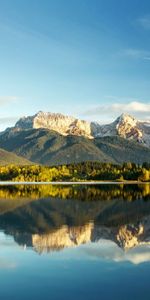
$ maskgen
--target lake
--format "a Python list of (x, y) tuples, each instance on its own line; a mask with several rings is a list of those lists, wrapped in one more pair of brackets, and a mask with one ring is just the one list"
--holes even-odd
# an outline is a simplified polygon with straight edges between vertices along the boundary
[(59, 299), (93, 299), (149, 299), (150, 257), (150, 184), (125, 184), (77, 185), (33, 185), (0, 185), (0, 300), (11, 299), (34, 299), (38, 300)]

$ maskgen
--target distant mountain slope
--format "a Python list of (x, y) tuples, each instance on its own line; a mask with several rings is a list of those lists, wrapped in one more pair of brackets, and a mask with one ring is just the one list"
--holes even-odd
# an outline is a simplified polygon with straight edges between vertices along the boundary
[(31, 161), (38, 163), (51, 165), (60, 164), (74, 163), (84, 161), (96, 161), (107, 162), (120, 163), (130, 161), (137, 163), (150, 162), (150, 149), (132, 141), (125, 140), (124, 138), (116, 137), (103, 137), (92, 139), (87, 138), (80, 136), (65, 136), (61, 135), (54, 131), (51, 131), (47, 129), (28, 129), (26, 130), (14, 131), (12, 132), (6, 131), (0, 135), (0, 147), (13, 152)]
[(0, 149), (0, 165), (12, 164), (19, 165), (27, 165), (31, 163), (32, 162), (30, 162), (26, 159), (22, 157), (17, 156), (15, 153), (12, 153), (2, 149)]
[(122, 114), (112, 123), (107, 125), (103, 125), (99, 126), (96, 136), (98, 137), (111, 136), (119, 136), (127, 140), (133, 140), (148, 147), (150, 147), (150, 123), (146, 122), (143, 122), (139, 121), (135, 118), (134, 117), (127, 114)]
[(117, 163), (128, 162), (133, 162), (141, 164), (144, 162), (150, 162), (150, 149), (146, 147), (142, 144), (137, 143), (133, 140), (130, 141), (125, 139), (118, 136), (109, 136), (101, 138), (96, 138), (94, 141), (97, 147), (114, 161)]
[(48, 164), (52, 165), (85, 161), (100, 161), (107, 162), (111, 161), (114, 162), (113, 160), (98, 148), (96, 146), (93, 141), (87, 138), (78, 136), (63, 136), (53, 131), (48, 130), (44, 129), (32, 129), (28, 130), (24, 130), (12, 133), (6, 132), (0, 136), (0, 147), (6, 149), (37, 163)]
[(0, 200), (0, 209), (2, 212), (0, 215), (0, 229), (3, 229), (6, 234), (12, 235), (17, 244), (31, 246), (40, 253), (43, 251), (59, 250), (66, 247), (75, 246), (90, 242), (96, 242), (102, 239), (110, 240), (114, 242), (122, 248), (126, 250), (138, 245), (149, 244), (150, 218), (150, 201), (145, 202), (141, 199), (133, 201), (125, 201), (121, 198), (108, 200), (98, 199), (101, 201), (84, 201), (68, 198), (66, 202), (58, 198), (49, 197), (48, 199), (43, 199), (35, 201), (28, 201), (20, 204), (20, 200), (12, 208), (12, 203), (8, 200), (4, 210), (3, 204)]
[[(110, 124), (106, 125), (100, 125), (99, 123), (89, 122), (77, 119), (73, 117), (65, 116), (61, 114), (39, 112), (33, 116), (24, 117), (19, 120), (14, 127), (8, 129), (0, 133), (0, 147), (6, 150), (14, 153), (36, 163), (52, 165), (75, 163), (85, 161), (94, 161), (120, 163), (129, 161), (137, 163), (150, 162), (150, 123), (141, 122), (129, 115), (123, 114)], [(2, 154), (0, 163), (6, 163), (17, 162), (17, 158)], [(26, 164), (28, 162), (21, 160), (18, 159), (18, 163)]]
[(32, 116), (23, 117), (17, 122), (13, 128), (8, 129), (9, 132), (19, 131), (23, 130), (36, 129), (44, 128), (49, 130), (53, 130), (60, 134), (64, 136), (72, 135), (75, 136), (83, 136), (91, 139), (96, 137), (115, 136), (119, 136), (124, 138), (128, 140), (133, 140), (139, 143), (141, 143), (150, 148), (150, 122), (143, 122), (139, 121), (134, 117), (127, 114), (122, 114), (113, 122), (109, 124), (105, 125), (101, 125), (95, 122), (90, 122), (67, 116), (61, 114), (55, 113), (43, 112), (41, 111), (36, 114)]

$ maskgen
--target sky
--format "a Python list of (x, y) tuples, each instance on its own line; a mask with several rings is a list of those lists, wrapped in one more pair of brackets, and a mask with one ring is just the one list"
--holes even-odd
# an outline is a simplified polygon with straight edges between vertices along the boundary
[(106, 123), (111, 121), (122, 113), (128, 113), (142, 120), (150, 120), (150, 0), (144, 0), (47, 0), (0, 0), (0, 130), (13, 125), (20, 117), (34, 114), (41, 111), (57, 112), (78, 117), (84, 119), (97, 121), (101, 123)]

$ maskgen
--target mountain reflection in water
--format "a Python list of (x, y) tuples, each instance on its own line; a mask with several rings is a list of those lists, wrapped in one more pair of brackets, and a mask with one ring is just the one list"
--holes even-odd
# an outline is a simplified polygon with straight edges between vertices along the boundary
[[(27, 247), (32, 247), (37, 253), (49, 252), (77, 246), (84, 244), (93, 243), (99, 245), (101, 241), (114, 242), (116, 252), (118, 248), (125, 250), (133, 249), (136, 246), (146, 246), (150, 244), (150, 184), (136, 185), (117, 185), (79, 186), (35, 185), (1, 186), (0, 191), (0, 230), (7, 235), (11, 235), (18, 244)], [(146, 258), (150, 261), (150, 254)], [(98, 247), (95, 253), (98, 255)]]

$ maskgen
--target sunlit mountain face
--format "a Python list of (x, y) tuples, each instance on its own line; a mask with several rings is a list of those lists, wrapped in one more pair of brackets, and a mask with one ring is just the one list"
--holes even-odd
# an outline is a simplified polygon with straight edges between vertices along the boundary
[[(133, 299), (133, 293), (136, 299), (149, 299), (150, 251), (150, 184), (108, 184), (96, 185), (74, 185), (31, 185), (6, 185), (0, 186), (0, 293), (1, 299), (12, 299), (12, 295), (15, 300), (37, 299), (41, 300), (41, 295), (45, 300), (54, 299), (70, 299), (70, 295), (77, 300), (80, 293), (79, 300), (90, 299), (112, 299), (112, 294), (114, 299)], [(144, 298), (142, 296), (145, 291), (148, 297)]]
[(27, 116), (20, 119), (16, 122), (15, 126), (6, 130), (10, 134), (14, 134), (14, 132), (25, 130), (45, 128), (46, 129), (55, 131), (60, 134), (66, 136), (68, 135), (83, 136), (90, 138), (109, 136), (114, 136), (118, 135), (129, 140), (132, 139), (138, 142), (145, 144), (146, 146), (150, 146), (150, 130), (148, 122), (142, 122), (138, 120), (133, 116), (123, 113), (113, 122), (109, 124), (104, 125), (100, 125), (99, 122), (88, 122), (84, 120), (81, 120), (71, 116), (67, 116), (59, 113), (55, 113), (45, 112), (40, 111), (32, 116)]
[(8, 163), (19, 164), (22, 157), (24, 160), (24, 164), (33, 164), (33, 163), (53, 166), (55, 165), (70, 164), (91, 161), (105, 162), (121, 164), (125, 162), (133, 162), (137, 164), (150, 163), (150, 126), (146, 123), (142, 122), (127, 114), (122, 114), (110, 124), (103, 125), (93, 122), (89, 122), (60, 114), (56, 113), (41, 112), (31, 116), (24, 117), (17, 121), (14, 127), (11, 127), (0, 133), (0, 151), (1, 155), (0, 164), (4, 165)]
[(150, 240), (150, 184), (138, 185), (118, 185), (113, 185), (87, 186), (76, 186), (78, 187), (69, 186), (35, 185), (1, 186), (0, 191), (0, 227), (2, 235), (11, 236), (17, 244), (26, 249), (30, 248), (41, 254), (48, 253), (81, 247), (84, 252), (91, 257), (97, 257), (118, 262), (126, 260), (136, 264), (150, 260), (149, 250)]

